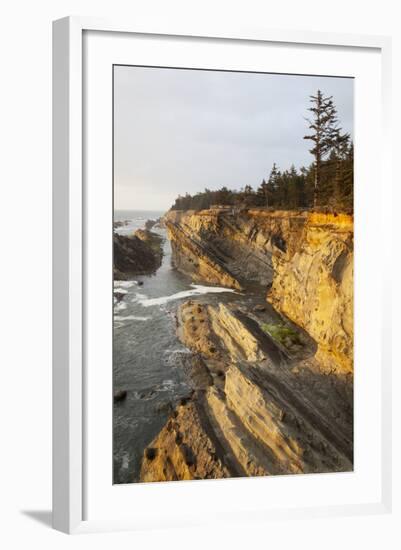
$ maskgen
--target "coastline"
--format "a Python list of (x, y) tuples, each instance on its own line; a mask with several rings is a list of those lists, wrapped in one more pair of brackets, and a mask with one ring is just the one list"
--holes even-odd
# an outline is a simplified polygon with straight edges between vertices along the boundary
[[(328, 361), (306, 323), (297, 324), (280, 309), (275, 309), (277, 293), (274, 277), (266, 284), (266, 273), (262, 273), (260, 280), (251, 280), (247, 289), (239, 279), (236, 292), (221, 302), (218, 296), (207, 295), (195, 297), (179, 305), (176, 313), (177, 335), (182, 344), (190, 351), (182, 365), (190, 391), (172, 405), (165, 424), (145, 448), (141, 462), (140, 481), (154, 481), (230, 477), (238, 475), (265, 475), (335, 471), (353, 471), (352, 432), (352, 405), (353, 395), (352, 370), (341, 361)], [(181, 231), (172, 230), (168, 213), (164, 220), (173, 250), (172, 259), (175, 269), (183, 270), (186, 276), (203, 283), (229, 286), (224, 268), (227, 248), (222, 253), (221, 234), (227, 240), (233, 225), (232, 218), (227, 225), (220, 212), (205, 211), (198, 213), (181, 213)], [(251, 243), (248, 250), (249, 271), (256, 275), (259, 268), (271, 265), (277, 270), (277, 255), (287, 270), (294, 256), (301, 255), (300, 236), (310, 245), (312, 233), (325, 234), (338, 244), (340, 233), (347, 238), (353, 233), (349, 217), (336, 219), (312, 215), (300, 220), (300, 215), (264, 214), (270, 234), (269, 244), (264, 237), (264, 258), (260, 247), (261, 237), (253, 231), (241, 232), (239, 250), (244, 253), (245, 237)], [(204, 264), (213, 276), (190, 272), (178, 256), (192, 253), (197, 240), (205, 260)], [(338, 286), (339, 270), (331, 257), (331, 265)], [(197, 262), (188, 262), (192, 270), (198, 270)], [(232, 249), (239, 242), (233, 238), (228, 246)], [(233, 274), (232, 265), (227, 261), (227, 273)], [(237, 271), (242, 258), (237, 254)], [(221, 270), (215, 270), (217, 256)], [(240, 220), (241, 230), (245, 220)]]

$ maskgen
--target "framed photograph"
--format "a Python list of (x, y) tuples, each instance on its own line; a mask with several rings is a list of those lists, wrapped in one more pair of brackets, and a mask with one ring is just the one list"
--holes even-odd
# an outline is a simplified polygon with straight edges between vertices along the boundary
[[(390, 42), (388, 38), (242, 29), (146, 29), (133, 25), (82, 18), (67, 18), (54, 22), (53, 47), (53, 233), (53, 279), (54, 283), (53, 360), (53, 508), (54, 527), (67, 533), (205, 523), (212, 521), (266, 521), (270, 518), (383, 513), (390, 510), (390, 391), (391, 361), (388, 343), (388, 301), (385, 205), (390, 192), (389, 132), (390, 114)], [(380, 262), (372, 251), (385, 250)]]

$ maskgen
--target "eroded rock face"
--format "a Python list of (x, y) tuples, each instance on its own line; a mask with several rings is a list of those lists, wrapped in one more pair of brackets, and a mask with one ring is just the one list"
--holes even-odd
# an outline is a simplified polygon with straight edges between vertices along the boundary
[(352, 387), (348, 379), (311, 370), (293, 357), (281, 355), (279, 347), (274, 348), (258, 329), (263, 323), (265, 312), (247, 314), (237, 304), (213, 305), (191, 300), (180, 306), (178, 334), (187, 347), (195, 353), (189, 360), (191, 365), (188, 371), (194, 391), (173, 413), (164, 428), (145, 451), (141, 471), (141, 481), (155, 481), (265, 475), (344, 471), (352, 471)]
[(163, 219), (173, 246), (175, 266), (200, 281), (241, 289), (230, 301), (200, 299), (190, 300), (179, 307), (177, 318), (177, 335), (193, 355), (188, 357), (187, 373), (191, 381), (192, 393), (173, 413), (164, 428), (145, 451), (141, 471), (141, 481), (150, 481), (346, 471), (353, 470), (353, 393), (352, 372), (353, 328), (353, 222), (351, 217), (301, 212), (278, 212), (255, 210), (237, 212), (225, 209), (196, 212), (171, 212)]
[(137, 230), (135, 234), (131, 236), (125, 236), (114, 233), (113, 238), (113, 245), (114, 265), (113, 267), (115, 280), (123, 280), (133, 276), (152, 273), (160, 267), (162, 258), (162, 240), (160, 236), (145, 230)]
[(166, 224), (168, 236), (171, 242), (173, 256), (173, 263), (176, 268), (182, 272), (191, 276), (194, 281), (216, 284), (225, 286), (229, 288), (241, 289), (241, 286), (234, 274), (230, 272), (229, 267), (224, 265), (222, 259), (208, 243), (201, 240), (190, 234), (178, 224), (170, 222)]
[(273, 256), (274, 278), (268, 298), (274, 306), (307, 331), (318, 344), (317, 356), (323, 367), (346, 372), (353, 372), (353, 224), (350, 216), (339, 216), (316, 214), (310, 214), (305, 223), (298, 248), (284, 252), (277, 251)]
[(195, 401), (179, 406), (162, 430), (145, 451), (142, 463), (140, 478), (142, 482), (200, 479), (211, 479), (231, 477), (236, 473), (223, 462), (223, 453), (219, 452), (217, 443), (214, 439), (212, 432), (208, 426), (208, 421)]
[(265, 356), (256, 338), (240, 320), (237, 315), (235, 309), (222, 304), (214, 306), (192, 301), (188, 301), (179, 308), (179, 326), (178, 333), (182, 342), (192, 350), (200, 352), (205, 357), (222, 361), (227, 354), (233, 359), (247, 360), (252, 361), (263, 360)]
[(211, 210), (196, 212), (169, 212), (164, 219), (172, 243), (175, 264), (178, 269), (191, 275), (194, 279), (229, 287), (246, 289), (256, 283), (264, 290), (274, 307), (308, 332), (318, 345), (317, 356), (325, 369), (352, 372), (353, 368), (353, 221), (351, 216), (288, 211), (265, 211), (256, 209), (242, 212)]
[(274, 458), (274, 464), (285, 473), (302, 473), (342, 471), (352, 470), (352, 454), (349, 444), (342, 435), (336, 435), (334, 428), (326, 423), (323, 412), (310, 405), (305, 397), (298, 395), (291, 383), (282, 380), (276, 374), (264, 372), (245, 364), (231, 365), (226, 374), (225, 392), (228, 406), (238, 417), (251, 435), (269, 449)]

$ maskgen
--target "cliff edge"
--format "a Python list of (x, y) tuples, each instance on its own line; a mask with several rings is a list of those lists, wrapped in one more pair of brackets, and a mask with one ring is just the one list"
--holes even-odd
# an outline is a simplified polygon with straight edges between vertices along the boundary
[(353, 371), (353, 216), (287, 211), (216, 209), (197, 212), (169, 211), (164, 220), (172, 246), (174, 266), (196, 280), (264, 294), (276, 309), (305, 330), (317, 343), (317, 357), (323, 368), (347, 373)]
[(195, 280), (234, 288), (237, 292), (228, 299), (206, 296), (182, 303), (177, 312), (177, 335), (191, 353), (185, 363), (191, 392), (175, 409), (164, 427), (145, 450), (140, 473), (140, 481), (159, 481), (285, 474), (349, 471), (353, 470), (353, 314), (353, 219), (349, 216), (290, 211), (240, 210), (228, 208), (191, 212), (170, 211), (163, 219), (172, 245), (174, 266)]

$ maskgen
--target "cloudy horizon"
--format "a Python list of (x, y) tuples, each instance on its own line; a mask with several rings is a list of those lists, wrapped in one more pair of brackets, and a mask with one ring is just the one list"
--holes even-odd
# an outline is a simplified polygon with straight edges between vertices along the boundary
[(332, 95), (337, 108), (340, 127), (353, 134), (353, 79), (347, 78), (305, 76), (143, 67), (115, 66), (114, 71), (114, 200), (116, 210), (167, 210), (179, 194), (191, 193), (225, 186), (236, 190), (249, 184), (255, 189), (269, 174), (274, 161), (281, 170), (289, 169), (293, 163), (297, 168), (310, 165), (314, 160), (309, 151), (312, 142), (302, 139), (308, 132), (308, 118), (309, 96), (319, 89), (326, 95)]

